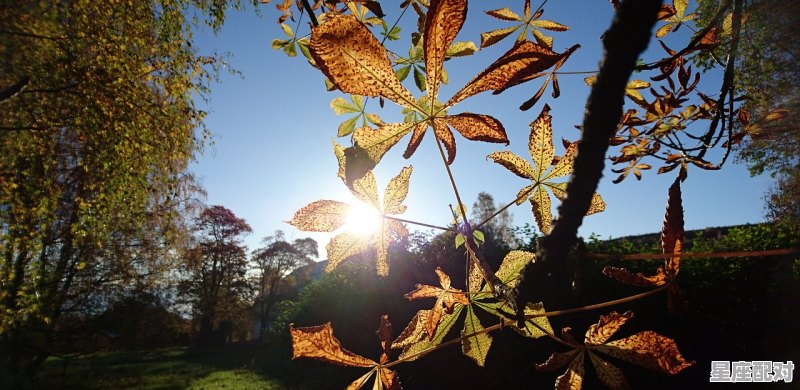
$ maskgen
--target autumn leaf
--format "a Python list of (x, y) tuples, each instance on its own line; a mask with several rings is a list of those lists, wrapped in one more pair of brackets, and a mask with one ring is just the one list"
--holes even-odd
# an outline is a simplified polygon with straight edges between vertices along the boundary
[(345, 93), (371, 97), (382, 96), (402, 106), (413, 107), (414, 99), (410, 92), (404, 88), (395, 75), (385, 50), (368, 29), (355, 17), (347, 15), (334, 15), (325, 22), (313, 28), (310, 49), (312, 57), (323, 73), (329, 79)]
[(524, 18), (506, 7), (494, 10), (486, 11), (487, 15), (503, 21), (518, 22), (516, 25), (487, 32), (481, 33), (481, 49), (493, 45), (516, 31), (522, 29), (516, 40), (521, 41), (525, 39), (529, 28), (533, 37), (537, 43), (548, 48), (552, 48), (553, 38), (543, 34), (541, 30), (558, 31), (567, 31), (569, 27), (559, 23), (548, 20), (539, 19), (543, 13), (541, 9), (533, 15), (530, 14), (530, 0), (526, 0), (524, 6)]
[(656, 31), (656, 37), (661, 38), (667, 35), (668, 33), (677, 31), (682, 25), (682, 24), (695, 19), (696, 14), (692, 13), (688, 14), (684, 13), (688, 4), (688, 0), (673, 0), (673, 5), (669, 8), (669, 12), (671, 15), (665, 18), (659, 18), (667, 23)]
[(319, 200), (308, 205), (297, 211), (292, 219), (288, 222), (302, 231), (330, 232), (334, 231), (346, 223), (347, 217), (352, 210), (352, 206), (348, 204), (331, 200)]
[[(445, 313), (441, 318), (435, 334), (432, 338), (426, 337), (427, 333), (427, 320), (412, 321), (406, 329), (400, 335), (418, 336), (417, 340), (411, 337), (402, 340), (399, 338), (393, 342), (392, 348), (403, 348), (403, 350), (398, 358), (407, 361), (413, 361), (420, 357), (422, 352), (441, 344), (458, 319), (465, 305), (457, 304), (451, 313)], [(410, 328), (413, 324), (414, 328)]]
[(363, 97), (356, 95), (351, 95), (350, 99), (352, 103), (348, 103), (344, 98), (338, 97), (332, 100), (330, 104), (331, 108), (336, 115), (353, 114), (357, 115), (347, 119), (339, 125), (337, 136), (342, 137), (351, 134), (355, 130), (359, 120), (361, 120), (361, 127), (369, 129), (369, 124), (381, 126), (382, 122), (378, 116), (374, 114), (369, 114), (365, 112), (365, 107)]
[(661, 241), (662, 253), (674, 255), (666, 258), (664, 264), (657, 269), (655, 275), (646, 276), (641, 273), (634, 274), (626, 269), (608, 266), (603, 269), (604, 274), (626, 284), (644, 287), (655, 287), (670, 284), (668, 291), (668, 306), (671, 312), (676, 313), (682, 310), (685, 304), (676, 280), (680, 267), (680, 255), (684, 238), (684, 223), (680, 184), (685, 178), (685, 170), (681, 169), (679, 175), (670, 187), (665, 215), (661, 235)]
[[(378, 96), (386, 98), (404, 107), (405, 123), (384, 123), (378, 118), (373, 121), (366, 115), (365, 119), (378, 127), (374, 130), (366, 126), (356, 128), (357, 119), (349, 119), (339, 126), (339, 135), (354, 134), (354, 149), (344, 149), (354, 154), (364, 151), (373, 166), (377, 164), (385, 153), (408, 134), (412, 134), (403, 156), (408, 159), (416, 150), (430, 126), (447, 152), (446, 162), (450, 165), (455, 160), (456, 148), (453, 129), (470, 140), (508, 144), (508, 139), (501, 123), (489, 115), (466, 113), (448, 116), (446, 111), (461, 100), (480, 92), (493, 89), (498, 93), (507, 88), (534, 79), (535, 75), (555, 65), (559, 66), (579, 46), (575, 46), (560, 54), (531, 42), (522, 42), (487, 69), (444, 105), (438, 101), (439, 84), (446, 82), (446, 74), (443, 64), (447, 58), (472, 54), (477, 48), (470, 42), (454, 42), (466, 16), (466, 2), (458, 0), (431, 1), (425, 22), (423, 34), (417, 37), (407, 59), (397, 59), (398, 70), (394, 71), (386, 51), (368, 29), (355, 16), (333, 15), (313, 30), (309, 47), (313, 60), (331, 82), (345, 93), (362, 96)], [(428, 92), (426, 96), (415, 100), (399, 81), (407, 77), (412, 68), (419, 88)], [(345, 106), (342, 99), (331, 106), (336, 110), (364, 112), (356, 100), (352, 106)], [(561, 28), (551, 22), (535, 21), (545, 27), (553, 29)], [(424, 58), (424, 70), (417, 63), (420, 52)], [(345, 169), (348, 185), (354, 178)]]
[[(646, 108), (648, 107), (648, 103), (641, 94), (639, 90), (647, 88), (651, 86), (650, 82), (639, 80), (633, 80), (629, 81), (626, 85), (625, 90), (625, 95), (629, 98), (635, 103), (640, 106)], [(596, 81), (596, 76), (589, 76), (584, 79), (584, 81), (588, 86), (592, 86)]]
[[(345, 231), (333, 236), (326, 247), (329, 259), (325, 271), (330, 272), (346, 259), (354, 255), (365, 251), (372, 247), (376, 248), (376, 267), (378, 275), (385, 276), (389, 273), (388, 248), (392, 241), (408, 235), (408, 231), (400, 221), (380, 217), (380, 226), (371, 236)], [(376, 216), (402, 214), (407, 209), (402, 203), (407, 195), (412, 166), (403, 168), (399, 174), (390, 180), (383, 194), (383, 203), (379, 198), (374, 174), (370, 170), (362, 177), (353, 181), (348, 187), (353, 195), (361, 201), (371, 206), (376, 212)], [(328, 232), (336, 230), (344, 224), (353, 206), (342, 202), (323, 200), (311, 203), (297, 212), (289, 223), (304, 231), (321, 231)], [(346, 169), (343, 148), (334, 143), (334, 151), (340, 162), (339, 173), (341, 178)]]
[(556, 380), (556, 388), (580, 389), (585, 372), (584, 365), (584, 357), (588, 353), (599, 379), (611, 389), (631, 387), (620, 369), (601, 357), (597, 353), (602, 353), (630, 363), (654, 370), (664, 374), (674, 375), (695, 363), (685, 360), (678, 350), (673, 340), (651, 331), (644, 331), (619, 340), (608, 341), (634, 314), (629, 311), (623, 314), (613, 312), (606, 316), (601, 316), (597, 324), (591, 325), (585, 334), (583, 346), (576, 344), (567, 338), (568, 333), (564, 330), (565, 342), (575, 347), (567, 352), (554, 352), (546, 362), (535, 366), (540, 371), (552, 371), (569, 364), (567, 371)]
[(323, 325), (300, 328), (294, 328), (293, 324), (290, 324), (290, 332), (292, 339), (293, 354), (292, 359), (304, 357), (320, 360), (340, 365), (359, 367), (371, 367), (378, 364), (374, 361), (351, 352), (343, 348), (338, 340), (333, 336), (333, 329), (330, 322)]
[(431, 0), (425, 23), (423, 46), (424, 50), (426, 73), (426, 84), (431, 101), (435, 101), (438, 94), (439, 85), (442, 75), (444, 59), (448, 49), (463, 25), (467, 10), (467, 2), (460, 0)]
[(411, 300), (423, 298), (436, 298), (436, 301), (425, 324), (425, 328), (429, 338), (432, 339), (435, 333), (444, 312), (452, 313), (456, 304), (469, 305), (469, 301), (463, 291), (457, 289), (451, 288), (451, 281), (448, 275), (441, 270), (438, 266), (435, 271), (439, 279), (440, 287), (418, 284), (415, 290), (405, 295), (406, 300)]
[[(534, 217), (541, 231), (546, 234), (549, 232), (552, 218), (551, 201), (548, 190), (558, 199), (563, 199), (566, 195), (566, 183), (558, 183), (551, 180), (569, 175), (572, 171), (578, 143), (570, 143), (564, 155), (556, 161), (552, 136), (551, 117), (549, 113), (550, 107), (546, 104), (542, 111), (535, 121), (530, 124), (529, 151), (533, 164), (510, 152), (505, 151), (492, 153), (488, 157), (518, 176), (531, 180), (532, 184), (519, 191), (516, 201), (518, 205), (529, 199), (531, 203)], [(594, 194), (587, 215), (605, 210), (605, 203), (598, 194)]]
[(529, 41), (522, 41), (516, 43), (511, 49), (469, 82), (446, 103), (443, 107), (448, 108), (469, 97), (485, 91), (493, 90), (494, 94), (498, 94), (509, 88), (533, 79), (537, 75), (569, 57), (580, 45), (575, 45), (559, 55), (548, 48)]
[(379, 363), (351, 352), (341, 347), (339, 340), (334, 337), (331, 322), (318, 326), (299, 328), (294, 328), (293, 324), (289, 325), (292, 339), (293, 359), (304, 357), (320, 360), (339, 365), (358, 367), (371, 367), (371, 370), (350, 384), (347, 389), (357, 390), (363, 387), (373, 374), (376, 375), (374, 388), (385, 388), (391, 390), (399, 390), (401, 386), (396, 372), (384, 367), (389, 361), (389, 357), (392, 335), (391, 325), (387, 315), (383, 315), (379, 328), (376, 333), (380, 341), (382, 349)]
[(492, 338), (488, 333), (482, 332), (484, 329), (471, 305), (467, 306), (467, 308), (464, 327), (462, 331), (462, 336), (473, 335), (470, 337), (465, 337), (462, 343), (462, 350), (463, 354), (469, 357), (479, 366), (483, 367), (485, 363), (485, 359), (492, 344)]

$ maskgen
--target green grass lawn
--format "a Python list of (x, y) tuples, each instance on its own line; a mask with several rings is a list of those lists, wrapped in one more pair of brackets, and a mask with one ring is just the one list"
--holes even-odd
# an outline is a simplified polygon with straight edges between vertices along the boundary
[(304, 375), (297, 367), (292, 365), (288, 350), (259, 346), (241, 345), (210, 349), (184, 348), (173, 348), (145, 351), (113, 352), (101, 353), (70, 359), (50, 358), (30, 383), (30, 389), (126, 389), (130, 388), (158, 390), (175, 389), (299, 389), (324, 387), (323, 383), (315, 383), (313, 376)]

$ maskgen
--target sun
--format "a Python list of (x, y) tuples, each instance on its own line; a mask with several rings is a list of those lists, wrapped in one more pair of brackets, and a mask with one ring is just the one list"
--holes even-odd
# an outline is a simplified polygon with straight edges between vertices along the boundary
[(373, 208), (363, 203), (360, 202), (352, 205), (351, 211), (347, 214), (347, 221), (345, 225), (345, 229), (356, 234), (366, 236), (371, 235), (377, 231), (381, 226), (382, 216)]

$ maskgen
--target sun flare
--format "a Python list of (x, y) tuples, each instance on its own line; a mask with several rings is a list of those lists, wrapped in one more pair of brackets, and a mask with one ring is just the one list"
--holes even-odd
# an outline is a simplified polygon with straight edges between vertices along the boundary
[(380, 214), (374, 209), (364, 204), (360, 203), (353, 205), (352, 210), (348, 213), (345, 229), (351, 232), (361, 235), (371, 235), (377, 231), (380, 227), (382, 218)]

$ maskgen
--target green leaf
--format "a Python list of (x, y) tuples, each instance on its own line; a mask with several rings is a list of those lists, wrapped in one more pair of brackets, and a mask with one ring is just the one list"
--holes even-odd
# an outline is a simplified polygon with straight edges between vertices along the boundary
[[(485, 360), (492, 343), (492, 337), (487, 333), (482, 333), (463, 339), (462, 344), (462, 352), (476, 362), (477, 365), (483, 367), (485, 363)], [(467, 310), (462, 337), (467, 335), (476, 333), (482, 331), (484, 328), (475, 313), (471, 305), (468, 305)]]
[(470, 41), (461, 41), (459, 42), (455, 42), (449, 46), (446, 52), (446, 57), (459, 57), (468, 56), (474, 54), (478, 49), (474, 42)]
[(417, 87), (420, 91), (424, 92), (426, 89), (426, 84), (425, 75), (420, 71), (418, 67), (414, 66), (414, 80)]
[(475, 240), (480, 241), (481, 243), (485, 242), (485, 240), (484, 233), (478, 230), (474, 230), (473, 232), (473, 236)]
[(281, 27), (285, 35), (286, 35), (290, 38), (294, 38), (294, 34), (291, 28), (291, 27), (284, 23), (281, 23)]
[(341, 115), (347, 113), (359, 113), (361, 110), (357, 107), (354, 106), (341, 97), (337, 97), (331, 101), (330, 105), (331, 109), (335, 112), (336, 115)]
[(357, 122), (360, 116), (355, 116), (348, 119), (341, 123), (338, 127), (337, 136), (342, 137), (346, 136), (354, 132), (356, 127)]
[(408, 76), (411, 69), (412, 65), (408, 65), (401, 67), (395, 71), (395, 73), (397, 77), (400, 81), (404, 81)]
[(455, 237), (455, 248), (458, 248), (465, 243), (465, 238), (462, 234), (458, 233)]
[(460, 314), (464, 307), (462, 304), (456, 304), (453, 309), (452, 313), (445, 313), (440, 320), (439, 324), (433, 337), (429, 339), (430, 338), (425, 337), (420, 341), (404, 348), (398, 359), (403, 359), (408, 358), (408, 361), (412, 361), (417, 359), (421, 356), (414, 356), (423, 351), (441, 344), (443, 340), (457, 321)]

